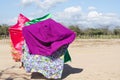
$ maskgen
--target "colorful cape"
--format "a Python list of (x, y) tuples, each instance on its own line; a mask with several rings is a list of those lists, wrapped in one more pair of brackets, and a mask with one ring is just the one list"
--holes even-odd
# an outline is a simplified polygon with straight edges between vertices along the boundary
[(42, 21), (35, 24), (30, 25), (25, 27), (23, 27), (23, 35), (26, 41), (26, 45), (27, 44), (29, 49), (29, 53), (33, 54), (37, 54), (45, 56), (49, 56), (51, 55), (61, 47), (64, 45), (72, 43), (72, 42), (75, 38), (75, 33), (62, 25), (59, 23), (51, 19), (47, 19), (47, 20)]
[[(37, 23), (38, 22), (51, 18), (53, 16), (50, 14), (48, 14), (42, 17), (31, 20), (30, 21), (25, 23), (25, 27), (26, 26)], [(64, 54), (64, 61), (65, 63), (69, 61), (71, 61), (71, 57), (70, 57), (68, 49), (67, 49), (65, 53)]]
[(28, 22), (30, 20), (24, 16), (25, 15), (19, 14), (18, 20), (17, 23), (9, 28), (9, 32), (12, 45), (13, 49), (12, 53), (16, 53), (17, 54), (12, 54), (14, 60), (17, 61), (18, 60), (19, 61), (21, 57), (22, 51), (22, 47), (24, 39), (23, 35), (22, 34), (22, 27), (24, 26), (25, 22)]

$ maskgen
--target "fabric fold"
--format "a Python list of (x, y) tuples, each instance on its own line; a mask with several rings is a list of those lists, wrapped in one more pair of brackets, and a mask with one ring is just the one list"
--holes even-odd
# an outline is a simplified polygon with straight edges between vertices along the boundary
[[(50, 14), (48, 14), (42, 17), (38, 18), (37, 18), (25, 23), (25, 26), (31, 25), (44, 20), (51, 18), (53, 16)], [(64, 57), (64, 61), (65, 63), (72, 60), (71, 59), (71, 58), (68, 50), (68, 48), (64, 54), (65, 56)]]
[(25, 27), (23, 27), (23, 34), (26, 41), (27, 46), (28, 45), (30, 55), (31, 54), (36, 54), (45, 56), (49, 56), (51, 55), (61, 47), (67, 44), (68, 45), (73, 42), (73, 41), (75, 38), (75, 33), (71, 30), (69, 29), (57, 22), (52, 19), (49, 18), (49, 19), (39, 22), (35, 24), (30, 25)]

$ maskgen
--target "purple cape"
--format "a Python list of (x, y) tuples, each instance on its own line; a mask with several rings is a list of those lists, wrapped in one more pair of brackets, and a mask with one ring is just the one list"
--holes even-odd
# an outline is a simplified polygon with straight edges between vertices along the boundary
[(36, 54), (45, 56), (49, 56), (51, 55), (61, 47), (64, 45), (68, 45), (73, 42), (73, 39), (74, 41), (76, 35), (75, 34), (73, 31), (65, 27), (59, 23), (51, 19), (47, 19), (47, 20), (42, 21), (35, 24), (30, 25), (25, 27), (23, 27), (23, 35), (25, 39), (27, 45), (29, 49), (29, 53), (32, 54)]

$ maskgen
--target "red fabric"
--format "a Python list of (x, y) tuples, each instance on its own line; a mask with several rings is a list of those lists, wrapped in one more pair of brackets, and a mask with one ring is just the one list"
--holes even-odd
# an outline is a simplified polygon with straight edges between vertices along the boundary
[[(9, 30), (10, 37), (13, 48), (16, 48), (14, 49), (18, 51), (18, 53), (16, 53), (13, 55), (13, 60), (15, 58), (17, 57), (15, 56), (14, 55), (21, 55), (22, 53), (22, 47), (24, 39), (22, 33), (22, 27), (24, 26), (25, 22), (31, 21), (23, 15), (21, 14), (20, 13), (16, 24), (10, 27)], [(14, 53), (14, 51), (11, 52)]]

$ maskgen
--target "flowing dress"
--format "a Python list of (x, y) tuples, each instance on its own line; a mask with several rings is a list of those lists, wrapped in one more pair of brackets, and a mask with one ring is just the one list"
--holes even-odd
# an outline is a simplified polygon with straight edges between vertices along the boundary
[(25, 69), (27, 73), (28, 72), (38, 72), (43, 74), (46, 78), (50, 78), (57, 79), (61, 78), (63, 70), (64, 64), (64, 53), (66, 52), (67, 46), (68, 45), (63, 46), (52, 55), (50, 56), (45, 57), (47, 56), (38, 55), (34, 55), (29, 53), (28, 48), (26, 44), (24, 44), (23, 49), (23, 53), (24, 53), (22, 57), (22, 61)]

